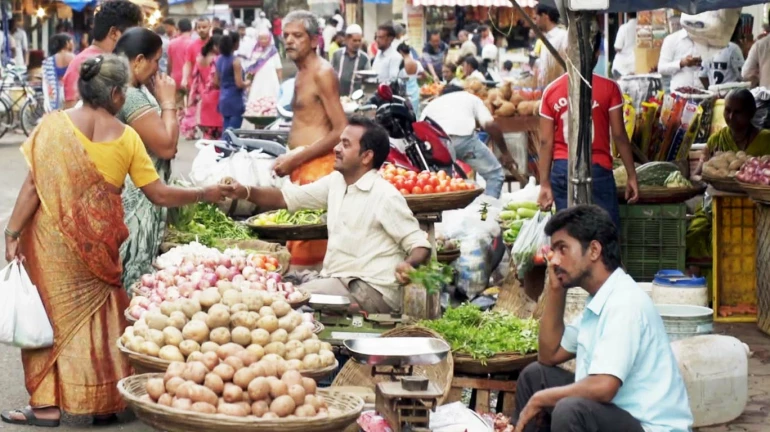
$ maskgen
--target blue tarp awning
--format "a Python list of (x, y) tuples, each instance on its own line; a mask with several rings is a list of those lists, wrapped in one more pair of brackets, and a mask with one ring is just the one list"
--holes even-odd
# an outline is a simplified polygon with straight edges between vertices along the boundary
[[(688, 14), (695, 14), (708, 11), (736, 8), (766, 3), (766, 1), (752, 0), (610, 0), (610, 5), (609, 9), (603, 12), (625, 13), (668, 8), (677, 9)], [(540, 0), (539, 3), (551, 6), (555, 6), (555, 0)]]
[(62, 0), (62, 2), (68, 6), (73, 10), (79, 12), (86, 8), (88, 5), (94, 6), (97, 4), (97, 0), (84, 1), (82, 0)]

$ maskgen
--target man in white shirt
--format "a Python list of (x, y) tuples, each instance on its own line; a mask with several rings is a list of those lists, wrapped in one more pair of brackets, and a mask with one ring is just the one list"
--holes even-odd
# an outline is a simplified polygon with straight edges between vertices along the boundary
[(670, 90), (674, 91), (682, 87), (704, 88), (699, 78), (701, 69), (702, 61), (697, 51), (696, 46), (685, 29), (682, 29), (665, 37), (662, 46), (658, 66), (658, 72), (665, 77), (671, 77)]
[(618, 30), (614, 46), (616, 53), (612, 65), (612, 71), (615, 78), (617, 79), (621, 77), (635, 73), (635, 58), (636, 36), (637, 21), (635, 12), (629, 14), (630, 18), (628, 22), (622, 24)]
[(383, 83), (387, 83), (394, 79), (398, 76), (402, 59), (401, 55), (397, 51), (397, 44), (393, 42), (396, 40), (396, 32), (393, 26), (388, 24), (379, 26), (376, 35), (376, 40), (378, 51), (373, 62), (373, 69), (377, 72), (379, 82)]
[(758, 85), (764, 87), (770, 88), (770, 37), (763, 37), (762, 39), (754, 43), (749, 52), (746, 61), (743, 66), (742, 71), (742, 76), (744, 80), (751, 81), (754, 86)]
[[(501, 130), (481, 99), (459, 88), (449, 87), (445, 93), (428, 104), (421, 116), (422, 120), (429, 118), (439, 124), (450, 137), (452, 142), (449, 150), (455, 160), (459, 159), (471, 166), (486, 182), (485, 194), (499, 199), (505, 179), (503, 166), (511, 172), (515, 172), (517, 166), (506, 144)], [(477, 123), (487, 132), (495, 143), (502, 154), (499, 162), (488, 146), (480, 141), (476, 132)]]
[[(337, 23), (334, 18), (330, 18), (326, 23), (324, 28), (322, 34), (324, 45), (324, 52), (328, 53), (334, 38), (337, 33)], [(327, 58), (329, 56), (323, 56)]]
[(745, 62), (743, 54), (740, 47), (733, 42), (729, 42), (727, 47), (718, 52), (710, 59), (703, 62), (702, 68), (699, 76), (704, 87), (708, 88), (709, 86), (739, 82), (741, 79), (741, 71)]
[(345, 296), (356, 302), (365, 312), (382, 314), (401, 310), (402, 298), (400, 285), (409, 282), (408, 273), (430, 258), (431, 246), (401, 193), (377, 172), (386, 159), (390, 148), (388, 133), (372, 120), (355, 115), (341, 134), (341, 142), (334, 148), (335, 158), (334, 172), (310, 184), (299, 186), (289, 183), (282, 189), (232, 185), (231, 198), (248, 199), (263, 210), (284, 208), (293, 212), (302, 209), (327, 209), (328, 244), (320, 279), (303, 284), (302, 288), (312, 293)]
[[(538, 4), (536, 8), (535, 22), (539, 29), (545, 33), (546, 38), (557, 51), (564, 57), (566, 53), (567, 43), (567, 31), (558, 25), (560, 17), (559, 13), (557, 9), (546, 5)], [(539, 58), (537, 62), (538, 74), (538, 84), (542, 87), (546, 86), (566, 72), (560, 65), (548, 49), (544, 46), (540, 51)]]
[(340, 9), (337, 9), (333, 17), (337, 24), (336, 27), (338, 32), (339, 32), (343, 31), (345, 27), (345, 23), (344, 19), (340, 13)]
[(14, 59), (14, 63), (18, 66), (26, 67), (29, 60), (29, 50), (27, 34), (23, 27), (21, 21), (14, 20), (9, 22), (9, 34), (12, 39), (13, 37), (15, 48)]

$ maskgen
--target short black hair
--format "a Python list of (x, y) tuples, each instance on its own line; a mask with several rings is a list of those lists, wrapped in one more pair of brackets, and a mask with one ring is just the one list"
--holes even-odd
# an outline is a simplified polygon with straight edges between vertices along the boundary
[(175, 26), (176, 28), (176, 23), (174, 19), (172, 18), (167, 18), (163, 20), (162, 24), (167, 25)]
[(101, 4), (99, 8), (95, 13), (92, 34), (94, 41), (103, 41), (109, 35), (110, 29), (114, 27), (122, 33), (126, 31), (128, 28), (140, 26), (144, 19), (144, 14), (139, 6), (127, 0), (110, 0)]
[(503, 64), (503, 69), (507, 71), (508, 71), (512, 70), (513, 66), (513, 62), (510, 60), (506, 60)]
[(595, 205), (577, 205), (567, 209), (557, 212), (546, 225), (544, 230), (546, 235), (551, 236), (557, 231), (565, 230), (569, 236), (576, 239), (581, 245), (584, 253), (592, 241), (597, 241), (602, 247), (602, 261), (608, 271), (612, 272), (621, 266), (621, 256), (618, 230), (607, 211)]
[(482, 25), (478, 27), (478, 30), (481, 34), (481, 32), (486, 31), (490, 29), (488, 25)]
[(463, 63), (465, 63), (472, 67), (475, 71), (479, 69), (479, 63), (477, 59), (472, 55), (468, 55), (463, 59)]
[(437, 30), (432, 30), (428, 32), (428, 39), (435, 35), (441, 36), (441, 32)]
[(744, 107), (752, 117), (756, 112), (757, 109), (756, 104), (756, 100), (753, 94), (748, 89), (742, 88), (744, 89), (735, 89), (729, 92), (725, 98), (725, 102), (728, 99), (735, 99), (741, 102)]
[(219, 47), (220, 42), (223, 35), (213, 34), (209, 39), (204, 45), (201, 49), (201, 55), (204, 57), (213, 51), (214, 47)]
[(141, 55), (148, 59), (154, 58), (162, 48), (162, 40), (160, 36), (154, 32), (144, 27), (134, 27), (125, 31), (117, 42), (114, 51), (115, 54), (123, 55), (127, 57), (130, 62)]
[(213, 29), (212, 27), (211, 34), (214, 35), (224, 35), (224, 31), (222, 28), (218, 27), (214, 27)]
[(326, 24), (331, 24), (332, 26), (336, 26), (338, 24), (337, 20), (332, 17), (328, 19), (328, 23)]
[(72, 39), (70, 35), (66, 33), (58, 33), (50, 38), (49, 45), (49, 55), (54, 55), (63, 50)]
[(379, 26), (378, 27), (378, 31), (384, 31), (390, 37), (395, 38), (396, 36), (395, 26), (388, 24), (384, 24)]
[(178, 21), (178, 29), (182, 32), (188, 32), (192, 31), (192, 24), (190, 20), (186, 18), (184, 18)]
[(535, 11), (537, 15), (547, 15), (550, 20), (555, 24), (559, 23), (560, 15), (557, 9), (553, 7), (541, 4), (537, 4)]
[(349, 126), (363, 127), (365, 131), (360, 140), (360, 150), (359, 154), (363, 154), (363, 152), (371, 150), (373, 154), (372, 169), (379, 169), (384, 163), (390, 151), (390, 144), (388, 132), (380, 125), (374, 121), (366, 117), (358, 115), (353, 115), (348, 122)]
[(219, 44), (220, 54), (224, 56), (231, 56), (239, 42), (239, 36), (236, 32), (232, 32), (227, 35), (222, 35)]
[(407, 43), (403, 42), (397, 46), (397, 52), (401, 53), (402, 54), (409, 54), (411, 53), (411, 49), (409, 45)]

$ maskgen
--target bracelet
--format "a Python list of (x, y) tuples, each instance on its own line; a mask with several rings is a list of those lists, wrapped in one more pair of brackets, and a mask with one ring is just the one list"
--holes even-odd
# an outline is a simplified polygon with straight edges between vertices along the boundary
[(17, 240), (20, 238), (21, 232), (19, 231), (14, 231), (6, 227), (4, 231), (5, 235), (13, 239), (13, 240)]
[(248, 200), (249, 200), (251, 192), (251, 187), (247, 185), (245, 187), (247, 193), (245, 198), (243, 199)]

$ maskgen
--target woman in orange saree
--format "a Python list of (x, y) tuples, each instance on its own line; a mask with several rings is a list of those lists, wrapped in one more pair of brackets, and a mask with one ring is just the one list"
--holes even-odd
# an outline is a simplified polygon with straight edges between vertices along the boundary
[(213, 202), (222, 198), (219, 187), (195, 190), (168, 187), (161, 182), (137, 133), (114, 117), (125, 99), (124, 89), (129, 75), (126, 61), (108, 54), (84, 61), (78, 86), (84, 107), (48, 114), (21, 148), (30, 169), (5, 232), (6, 240), (6, 259), (22, 259), (32, 282), (36, 285), (54, 331), (53, 347), (22, 351), (26, 387), (30, 395), (30, 406), (19, 410), (2, 412), (2, 420), (7, 423), (56, 427), (62, 411), (77, 415), (90, 415), (102, 420), (114, 420), (114, 414), (125, 408), (117, 389), (117, 382), (131, 373), (130, 365), (114, 344), (127, 325), (123, 313), (130, 302), (121, 283), (122, 270), (119, 249), (129, 234), (124, 222), (120, 190), (127, 175), (158, 205), (184, 205), (205, 198)]

